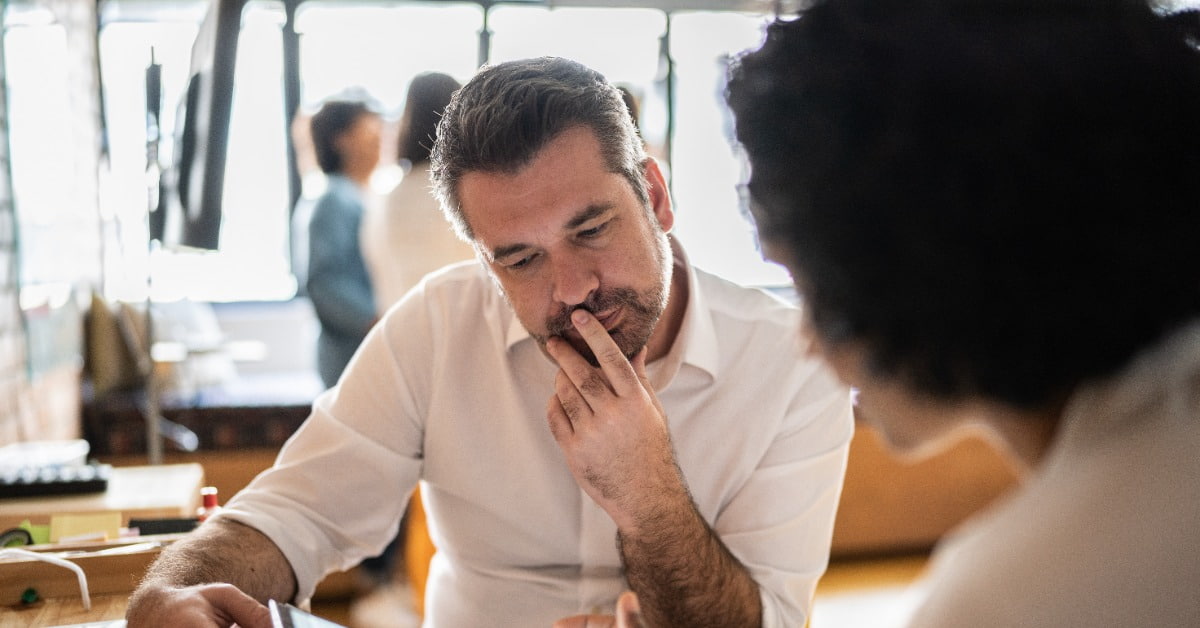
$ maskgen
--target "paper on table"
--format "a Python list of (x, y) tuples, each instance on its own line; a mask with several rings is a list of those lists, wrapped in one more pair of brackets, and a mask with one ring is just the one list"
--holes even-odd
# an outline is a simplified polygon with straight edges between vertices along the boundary
[(117, 511), (105, 511), (96, 513), (52, 515), (50, 525), (50, 541), (53, 543), (95, 539), (102, 540), (118, 539), (121, 525), (121, 513)]

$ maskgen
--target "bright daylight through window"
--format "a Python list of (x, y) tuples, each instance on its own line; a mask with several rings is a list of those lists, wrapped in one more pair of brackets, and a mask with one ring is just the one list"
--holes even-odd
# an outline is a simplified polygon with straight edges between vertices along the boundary
[[(555, 8), (502, 4), (493, 6), (487, 16), (491, 61), (548, 54), (572, 57), (605, 73), (613, 82), (629, 87), (642, 103), (641, 123), (650, 153), (666, 163), (678, 214), (676, 230), (696, 265), (742, 283), (776, 286), (788, 282), (784, 269), (762, 261), (750, 226), (739, 210), (737, 187), (744, 168), (732, 145), (730, 123), (722, 98), (725, 67), (730, 56), (759, 43), (767, 16), (724, 12), (665, 12), (642, 8)], [(157, 252), (150, 261), (157, 297), (215, 301), (288, 299), (296, 293), (296, 280), (291, 271), (286, 124), (284, 120), (282, 30), (286, 18), (280, 2), (250, 2), (244, 12), (236, 68), (220, 250), (206, 253)], [(313, 112), (323, 98), (355, 92), (370, 96), (392, 124), (398, 118), (409, 79), (422, 71), (443, 71), (465, 82), (477, 67), (485, 13), (476, 2), (303, 2), (295, 19), (300, 41), (301, 114)], [(101, 27), (101, 58), (110, 149), (110, 171), (103, 179), (102, 200), (107, 211), (131, 214), (121, 223), (143, 224), (134, 218), (146, 209), (146, 160), (143, 76), (152, 51), (162, 67), (164, 102), (162, 118), (164, 163), (169, 160), (176, 107), (185, 88), (191, 42), (204, 9), (185, 8), (155, 19), (123, 20), (115, 13)], [(126, 297), (144, 289), (145, 252), (128, 246), (124, 283)], [(393, 142), (387, 143), (376, 186), (382, 194), (398, 179)], [(668, 33), (673, 76), (674, 134), (668, 134), (668, 70), (662, 52), (664, 34)], [(303, 198), (315, 198), (323, 186), (323, 177), (310, 169), (304, 175)], [(130, 242), (146, 236), (130, 227)]]

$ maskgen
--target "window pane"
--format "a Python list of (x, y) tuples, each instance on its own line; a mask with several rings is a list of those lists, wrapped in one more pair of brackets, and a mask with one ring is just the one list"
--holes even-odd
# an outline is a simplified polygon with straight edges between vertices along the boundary
[(558, 8), (499, 6), (491, 11), (489, 22), (492, 38), (490, 61), (494, 63), (538, 56), (560, 56), (576, 60), (604, 74), (610, 82), (628, 88), (639, 102), (641, 134), (647, 143), (648, 152), (666, 166), (666, 121), (665, 72), (659, 61), (660, 41), (666, 30), (666, 16), (659, 10), (631, 8)]
[(495, 62), (547, 55), (571, 58), (604, 74), (611, 82), (650, 87), (659, 75), (659, 41), (666, 29), (666, 18), (662, 12), (650, 9), (590, 8), (559, 8), (506, 6), (493, 8), (489, 20), (492, 36), (491, 60)]
[(282, 7), (271, 3), (249, 7), (244, 11), (237, 55), (225, 177), (220, 251), (211, 257), (219, 259), (219, 267), (213, 270), (212, 292), (227, 291), (223, 298), (210, 300), (241, 300), (290, 298), (295, 292), (295, 280), (291, 273), (289, 258), (289, 206), (285, 111), (283, 98)]
[[(94, 274), (88, 269), (79, 267), (93, 260), (87, 254), (96, 247), (82, 244), (94, 240), (94, 233), (62, 232), (63, 226), (76, 225), (81, 229), (90, 229), (95, 222), (89, 205), (79, 205), (71, 195), (76, 186), (65, 185), (63, 181), (86, 180), (87, 175), (76, 162), (73, 150), (75, 142), (65, 121), (71, 120), (73, 115), (69, 107), (67, 42), (65, 29), (58, 23), (8, 27), (4, 35), (9, 128), (13, 193), (21, 244), (21, 284), (26, 285), (73, 281)], [(63, 255), (64, 250), (77, 251), (80, 255)], [(81, 209), (90, 215), (77, 216)]]
[(408, 83), (417, 73), (440, 70), (462, 81), (469, 79), (477, 67), (478, 33), (483, 24), (482, 10), (477, 4), (417, 3), (394, 6), (359, 5), (343, 2), (306, 2), (297, 15), (297, 32), (301, 34), (300, 58), (302, 75), (302, 106), (313, 108), (322, 100), (350, 89), (363, 89), (377, 100), (386, 113), (397, 115), (402, 108)]
[[(183, 256), (161, 253), (152, 264), (157, 288), (182, 287), (175, 295), (210, 300), (289, 298), (296, 288), (288, 263), (287, 126), (283, 118), (281, 29), (284, 15), (279, 2), (255, 2), (246, 7), (239, 44), (220, 253)], [(761, 261), (750, 224), (741, 216), (735, 188), (744, 170), (731, 145), (731, 125), (722, 97), (727, 58), (760, 42), (764, 16), (718, 13), (675, 13), (672, 18), (672, 54), (676, 64), (676, 130), (671, 164), (667, 164), (678, 215), (676, 230), (697, 265), (740, 282), (760, 284), (787, 283), (786, 271)], [(391, 4), (338, 2), (304, 2), (299, 11), (302, 113), (310, 113), (322, 99), (356, 89), (369, 93), (394, 124), (412, 76), (427, 70), (443, 71), (465, 81), (475, 72), (483, 10), (475, 3), (424, 2)], [(582, 8), (499, 5), (490, 10), (491, 62), (548, 54), (572, 57), (604, 73), (614, 83), (627, 85), (641, 98), (643, 131), (651, 154), (664, 159), (666, 136), (665, 69), (659, 62), (660, 39), (666, 30), (666, 14), (654, 9)], [(169, 163), (176, 106), (184, 89), (196, 22), (187, 20), (107, 23), (100, 38), (112, 161), (102, 192), (105, 212), (136, 214), (128, 223), (141, 226), (146, 204), (144, 74), (151, 46), (163, 68), (163, 162)], [(384, 191), (396, 180), (393, 130), (389, 135), (377, 188)], [(137, 257), (144, 230), (126, 241), (127, 255)], [(313, 197), (321, 186), (319, 177), (305, 179), (305, 197)], [(137, 284), (138, 272), (129, 272), (130, 284)], [(54, 194), (54, 186), (42, 186), (44, 194)], [(129, 266), (144, 271), (144, 261)]]
[[(299, 122), (302, 126), (324, 100), (337, 96), (369, 98), (384, 116), (385, 125), (380, 165), (372, 180), (372, 190), (381, 195), (386, 194), (403, 176), (396, 158), (398, 125), (409, 83), (417, 74), (434, 71), (451, 75), (461, 83), (469, 79), (477, 69), (479, 32), (483, 23), (483, 12), (479, 5), (471, 3), (408, 3), (390, 6), (315, 1), (305, 3), (297, 15), (297, 31), (300, 35), (301, 107)], [(314, 201), (324, 190), (325, 180), (308, 148), (298, 158), (303, 180), (303, 199)], [(301, 232), (295, 243), (303, 247), (306, 236)], [(305, 230), (307, 225), (297, 224), (295, 228)], [(300, 252), (299, 260), (305, 259), (306, 253)]]
[(148, 240), (146, 214), (150, 205), (149, 187), (153, 178), (147, 173), (147, 150), (146, 69), (152, 58), (161, 66), (162, 101), (159, 124), (160, 131), (159, 164), (172, 163), (176, 107), (185, 89), (189, 70), (191, 41), (195, 38), (201, 14), (180, 16), (178, 20), (119, 22), (103, 25), (98, 38), (109, 153), (108, 169), (101, 172), (100, 204), (107, 223), (116, 234), (117, 246), (105, 247), (105, 278), (110, 297), (138, 301), (145, 299)]
[(166, 18), (120, 21), (119, 17), (102, 27), (100, 42), (106, 112), (111, 142), (110, 168), (102, 187), (102, 208), (115, 222), (120, 252), (106, 251), (110, 287), (118, 298), (137, 298), (139, 290), (144, 295), (148, 267), (155, 300), (189, 299), (207, 301), (291, 299), (296, 290), (288, 259), (288, 208), (286, 130), (282, 85), (282, 5), (276, 2), (250, 3), (243, 12), (237, 53), (222, 206), (220, 251), (203, 253), (159, 248), (147, 260), (148, 238), (144, 214), (147, 208), (145, 71), (153, 47), (155, 60), (162, 65), (162, 93), (160, 162), (165, 168), (174, 163), (174, 133), (191, 66), (191, 51), (203, 11), (181, 10)]
[(732, 13), (691, 13), (674, 15), (672, 22), (672, 54), (676, 62), (676, 128), (673, 151), (673, 189), (678, 211), (676, 228), (681, 240), (687, 244), (691, 261), (698, 266), (738, 282), (754, 285), (776, 285), (789, 283), (788, 273), (782, 266), (763, 261), (752, 224), (742, 215), (736, 185), (744, 179), (744, 163), (734, 151), (732, 121), (723, 95), (729, 58), (741, 51), (757, 46), (761, 42), (767, 17)]

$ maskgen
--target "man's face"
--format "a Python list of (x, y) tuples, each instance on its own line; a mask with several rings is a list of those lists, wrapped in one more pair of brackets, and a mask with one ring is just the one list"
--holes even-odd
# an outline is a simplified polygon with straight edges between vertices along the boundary
[(579, 307), (596, 315), (625, 354), (631, 357), (648, 342), (667, 303), (673, 261), (665, 233), (673, 225), (673, 215), (660, 172), (652, 162), (647, 168), (652, 211), (648, 211), (623, 176), (607, 171), (593, 132), (584, 126), (566, 130), (544, 147), (530, 164), (515, 174), (469, 172), (460, 179), (459, 192), (463, 214), (491, 271), (522, 324), (543, 347), (550, 336), (560, 335), (593, 364), (596, 358), (569, 322), (569, 314)]

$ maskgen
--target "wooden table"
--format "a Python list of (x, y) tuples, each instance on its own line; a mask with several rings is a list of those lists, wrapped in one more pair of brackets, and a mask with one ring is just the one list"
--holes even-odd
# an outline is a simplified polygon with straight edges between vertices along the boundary
[(170, 518), (194, 516), (200, 504), (199, 490), (204, 484), (204, 471), (200, 464), (193, 463), (167, 465), (128, 467), (113, 467), (106, 492), (78, 495), (7, 499), (0, 499), (0, 530), (12, 528), (27, 519), (36, 524), (48, 524), (53, 514), (76, 514), (117, 511), (122, 514), (122, 525), (128, 525), (129, 518)]
[[(83, 608), (77, 576), (71, 571), (59, 566), (21, 556), (0, 559), (0, 628), (46, 626), (117, 621), (123, 619), (128, 597), (142, 577), (150, 563), (156, 558), (164, 546), (184, 536), (180, 534), (143, 537), (104, 543), (89, 543), (30, 546), (29, 550), (39, 553), (48, 553), (75, 563), (86, 573), (91, 602), (90, 611)], [(29, 604), (22, 603), (23, 593), (29, 589), (36, 591), (38, 600)]]
[(37, 628), (57, 626), (85, 624), (90, 628), (118, 628), (124, 626), (124, 617), (129, 595), (125, 594), (93, 595), (91, 611), (85, 610), (77, 597), (73, 599), (57, 598), (44, 601), (25, 607), (0, 607), (0, 628)]
[[(87, 572), (93, 603), (91, 611), (85, 611), (80, 601), (75, 575), (67, 570), (36, 561), (0, 561), (0, 628), (65, 625), (122, 619), (128, 596), (159, 548), (147, 548), (129, 553), (111, 555), (97, 554), (70, 557)], [(113, 467), (106, 492), (92, 494), (12, 499), (0, 499), (0, 529), (9, 529), (27, 520), (40, 525), (48, 524), (53, 514), (80, 514), (113, 511), (121, 513), (122, 525), (128, 525), (130, 518), (173, 518), (194, 516), (200, 503), (199, 491), (206, 481), (202, 466), (195, 463), (151, 466)], [(42, 599), (29, 606), (18, 605), (21, 593), (27, 586), (36, 589)], [(73, 548), (62, 546), (37, 546), (42, 552)]]

